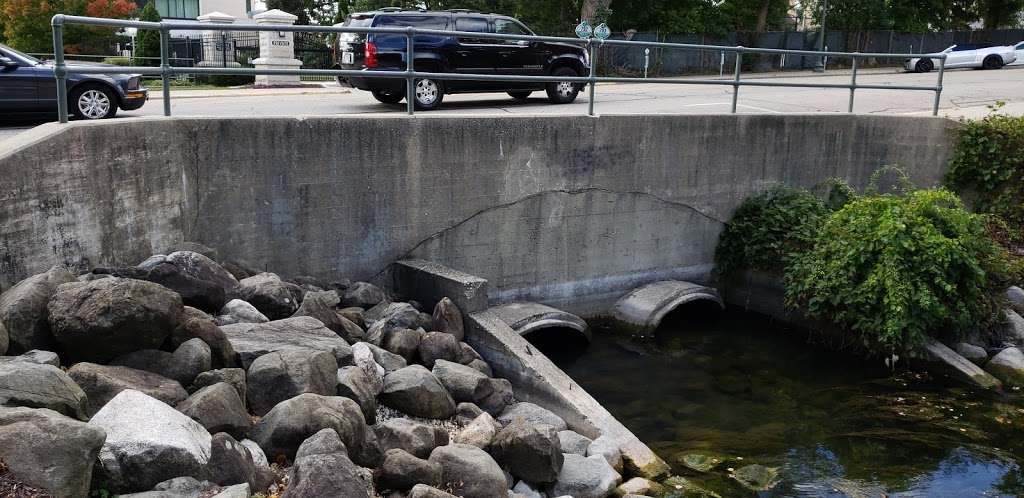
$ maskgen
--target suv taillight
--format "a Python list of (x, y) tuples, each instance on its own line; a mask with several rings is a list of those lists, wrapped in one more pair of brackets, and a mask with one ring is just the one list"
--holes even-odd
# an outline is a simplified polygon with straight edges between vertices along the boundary
[(369, 68), (373, 68), (377, 67), (378, 63), (377, 56), (377, 48), (375, 44), (368, 40), (365, 44), (365, 57), (364, 61), (365, 67)]

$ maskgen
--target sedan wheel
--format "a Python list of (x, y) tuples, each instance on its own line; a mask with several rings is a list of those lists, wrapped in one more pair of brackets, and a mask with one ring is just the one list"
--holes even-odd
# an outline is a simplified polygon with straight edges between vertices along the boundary
[(438, 108), (443, 100), (444, 92), (442, 82), (431, 79), (420, 79), (415, 82), (414, 93), (416, 108), (420, 110), (432, 110)]
[(1000, 69), (1003, 65), (1003, 61), (1001, 57), (996, 55), (990, 55), (984, 59), (983, 64), (983, 69)]
[(114, 116), (117, 111), (117, 103), (116, 99), (110, 90), (102, 87), (90, 85), (80, 88), (76, 88), (72, 93), (70, 101), (72, 110), (76, 117), (82, 119), (93, 120), (109, 118)]
[(918, 61), (915, 67), (916, 72), (923, 73), (930, 72), (933, 68), (933, 64), (931, 60), (927, 59), (923, 59)]

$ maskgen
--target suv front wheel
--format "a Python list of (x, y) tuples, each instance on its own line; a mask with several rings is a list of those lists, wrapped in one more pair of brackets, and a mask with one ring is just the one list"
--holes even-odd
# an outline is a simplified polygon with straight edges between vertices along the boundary
[[(557, 104), (565, 104), (573, 102), (577, 97), (581, 87), (576, 83), (568, 81), (547, 83), (546, 90), (550, 102)], [(562, 67), (555, 70), (552, 75), (557, 76), (578, 77), (577, 72), (570, 68), (566, 67)]]
[(394, 93), (376, 90), (373, 90), (371, 93), (375, 99), (382, 103), (389, 104), (395, 104), (401, 101), (405, 97), (404, 92), (400, 93)]
[(414, 93), (414, 101), (416, 110), (432, 110), (436, 109), (440, 106), (444, 96), (444, 86), (442, 81), (425, 78), (415, 80)]

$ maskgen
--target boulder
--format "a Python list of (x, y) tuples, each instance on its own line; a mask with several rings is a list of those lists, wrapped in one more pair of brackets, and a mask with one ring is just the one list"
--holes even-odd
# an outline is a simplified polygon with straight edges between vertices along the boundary
[(458, 342), (464, 340), (464, 328), (462, 314), (458, 307), (448, 298), (444, 296), (435, 306), (432, 317), (433, 321), (433, 330), (449, 334), (455, 337)]
[(475, 360), (483, 361), (482, 357), (471, 346), (464, 342), (459, 342), (459, 353), (457, 362), (464, 365), (468, 365)]
[(419, 458), (427, 458), (436, 447), (447, 445), (449, 441), (448, 433), (442, 428), (405, 418), (396, 418), (385, 421), (374, 426), (374, 431), (381, 451), (386, 455), (390, 449), (401, 449)]
[(230, 273), (208, 257), (196, 252), (188, 251), (178, 251), (165, 256), (155, 256), (148, 259), (139, 267), (146, 271), (146, 280), (162, 285), (180, 294), (184, 304), (214, 313), (223, 307), (228, 295), (234, 292), (239, 283)]
[(491, 368), (485, 361), (481, 360), (473, 360), (465, 365), (476, 370), (480, 372), (489, 377), (493, 377), (493, 372)]
[(395, 302), (390, 304), (386, 307), (378, 321), (382, 323), (384, 332), (398, 328), (405, 328), (416, 329), (420, 324), (420, 312), (410, 304), (405, 302)]
[(177, 410), (201, 424), (209, 432), (213, 434), (221, 432), (227, 433), (237, 438), (243, 438), (251, 427), (252, 423), (244, 405), (235, 388), (229, 384), (223, 382), (199, 389), (187, 399), (176, 406)]
[(345, 446), (333, 429), (324, 429), (305, 440), (297, 451), (294, 465), (289, 474), (289, 485), (281, 497), (303, 497), (316, 498), (330, 496), (340, 496), (357, 498), (368, 497), (367, 484), (361, 476), (361, 472), (348, 457)]
[(1012, 286), (1007, 289), (1006, 295), (1011, 307), (1019, 314), (1024, 314), (1024, 289), (1017, 286)]
[(361, 343), (370, 351), (376, 363), (382, 367), (388, 373), (404, 368), (408, 365), (404, 358), (371, 343)]
[(393, 329), (384, 333), (382, 345), (385, 350), (400, 356), (408, 363), (415, 359), (422, 337), (427, 333), (421, 329), (417, 329), (400, 328)]
[(200, 478), (206, 474), (206, 465), (210, 461), (212, 437), (201, 425), (162, 402), (140, 392), (129, 389), (121, 392), (109, 402), (90, 420), (89, 425), (106, 430), (107, 438), (99, 454), (99, 482), (107, 484), (107, 489), (116, 492), (151, 490), (156, 484), (174, 477), (189, 476)]
[(352, 345), (353, 359), (353, 363), (365, 372), (370, 383), (371, 390), (378, 396), (383, 389), (383, 378), (387, 371), (376, 362), (369, 344), (364, 342), (360, 342)]
[(171, 334), (180, 321), (183, 313), (181, 297), (176, 293), (154, 283), (130, 279), (111, 278), (86, 282), (73, 282), (60, 285), (48, 304), (50, 329), (70, 362), (86, 361), (105, 362), (126, 353), (143, 349), (158, 349)]
[[(17, 356), (0, 356), (0, 363), (9, 362), (22, 362), (43, 365), (50, 365), (56, 367), (60, 367), (60, 361), (57, 354), (49, 351), (32, 350)], [(3, 324), (0, 324), (1, 329)]]
[(247, 369), (256, 358), (265, 354), (283, 349), (297, 347), (326, 351), (333, 353), (340, 367), (353, 364), (353, 352), (348, 343), (317, 320), (310, 317), (295, 317), (258, 324), (244, 323), (222, 326), (221, 328), (237, 353), (242, 366)]
[(452, 444), (436, 448), (432, 451), (428, 460), (441, 465), (443, 488), (452, 490), (453, 494), (466, 498), (493, 498), (506, 496), (509, 485), (503, 471), (491, 456), (484, 451), (473, 446), (460, 444)]
[(14, 479), (45, 490), (55, 498), (76, 498), (88, 496), (93, 466), (106, 437), (105, 430), (72, 419), (48, 409), (12, 408), (0, 407), (0, 456)]
[(215, 483), (208, 481), (200, 481), (192, 477), (178, 477), (159, 483), (150, 491), (119, 495), (118, 498), (200, 498), (216, 493), (219, 488)]
[(485, 412), (473, 403), (467, 402), (457, 403), (455, 420), (459, 424), (464, 425), (469, 423), (476, 419), (481, 414)]
[(418, 484), (425, 484), (433, 486), (440, 485), (442, 476), (442, 469), (440, 465), (417, 457), (401, 449), (391, 449), (386, 453), (377, 478), (378, 488), (404, 491), (410, 489)]
[(597, 455), (588, 457), (572, 454), (565, 454), (563, 463), (557, 480), (548, 491), (551, 496), (558, 496), (567, 495), (576, 498), (607, 498), (621, 482), (621, 477), (607, 462), (603, 457)]
[(496, 426), (496, 422), (490, 414), (484, 412), (464, 427), (454, 436), (453, 440), (455, 443), (472, 445), (485, 450), (492, 442), (497, 432)]
[(348, 307), (358, 307), (367, 309), (372, 307), (387, 299), (386, 294), (379, 288), (372, 284), (364, 282), (357, 282), (346, 288), (341, 298), (341, 305)]
[(216, 325), (227, 325), (239, 323), (264, 323), (270, 321), (266, 316), (259, 312), (256, 308), (246, 301), (238, 299), (231, 299), (217, 312)]
[(650, 495), (662, 495), (665, 489), (662, 485), (642, 477), (635, 477), (619, 485), (614, 492), (614, 496), (620, 497)]
[(546, 495), (541, 492), (540, 490), (535, 488), (525, 481), (520, 481), (510, 490), (514, 493), (523, 498), (546, 498)]
[(264, 272), (241, 280), (236, 291), (237, 297), (251, 304), (264, 315), (271, 320), (278, 320), (290, 317), (298, 310), (303, 292), (299, 286), (283, 281), (277, 274)]
[(86, 394), (89, 402), (88, 415), (94, 414), (121, 392), (127, 390), (135, 390), (169, 405), (174, 406), (187, 398), (188, 394), (179, 383), (156, 374), (127, 367), (98, 365), (90, 363), (78, 363), (66, 372)]
[(947, 376), (964, 383), (984, 389), (1000, 389), (1000, 383), (997, 379), (937, 340), (929, 338), (922, 344), (923, 354), (923, 363), (926, 368), (934, 373)]
[(562, 452), (586, 456), (587, 449), (592, 442), (592, 440), (571, 430), (563, 430), (558, 432), (558, 435)]
[(497, 418), (498, 422), (504, 426), (509, 424), (518, 419), (522, 419), (527, 422), (533, 424), (545, 424), (554, 427), (556, 431), (566, 430), (567, 426), (564, 420), (548, 410), (532, 403), (524, 402), (520, 402), (508, 406)]
[(240, 443), (248, 449), (254, 463), (257, 468), (269, 468), (270, 463), (263, 451), (256, 442), (249, 439), (243, 439)]
[(324, 351), (301, 348), (286, 348), (261, 356), (253, 361), (247, 372), (247, 400), (250, 411), (256, 415), (264, 415), (280, 402), (304, 393), (318, 394), (324, 396), (334, 396), (337, 391), (337, 377), (338, 365), (333, 355)]
[(219, 492), (211, 497), (209, 498), (250, 498), (252, 495), (251, 491), (253, 488), (248, 484), (243, 483), (237, 485), (222, 487)]
[(1007, 337), (1015, 344), (1021, 347), (1024, 347), (1024, 319), (1016, 312), (1009, 309), (1004, 310), (1005, 320), (1003, 336)]
[(244, 405), (247, 395), (246, 374), (245, 370), (238, 368), (226, 368), (207, 371), (198, 375), (192, 385), (188, 388), (189, 392), (193, 393), (205, 387), (223, 382), (229, 384), (237, 393)]
[(362, 329), (339, 312), (338, 307), (340, 300), (338, 294), (334, 291), (321, 291), (319, 292), (308, 292), (303, 299), (302, 303), (293, 316), (307, 316), (315, 318), (322, 322), (325, 326), (350, 343), (359, 341), (366, 335)]
[(381, 320), (385, 312), (392, 303), (390, 300), (385, 299), (379, 303), (365, 310), (363, 314), (364, 324), (367, 329), (372, 325)]
[(457, 363), (461, 352), (458, 340), (453, 335), (441, 332), (429, 332), (423, 336), (418, 349), (418, 356), (422, 364), (428, 368), (433, 368), (434, 364), (436, 360), (445, 360)]
[(385, 405), (410, 415), (424, 418), (443, 419), (452, 417), (455, 412), (455, 403), (450, 394), (432, 373), (421, 365), (412, 365), (387, 374), (384, 379), (384, 388), (380, 396), (380, 401)]
[(363, 369), (357, 366), (348, 366), (337, 370), (337, 395), (349, 398), (358, 403), (367, 423), (372, 425), (376, 423), (377, 402), (374, 382), (370, 378)]
[(172, 346), (176, 348), (189, 341), (198, 338), (208, 345), (211, 351), (211, 364), (213, 368), (235, 367), (237, 362), (235, 351), (224, 333), (210, 316), (196, 308), (184, 307), (182, 320), (172, 333), (170, 341)]
[(38, 274), (21, 281), (0, 295), (0, 329), (5, 329), (9, 340), (9, 345), (6, 349), (0, 343), (0, 355), (8, 350), (13, 354), (19, 354), (33, 349), (56, 350), (57, 344), (50, 330), (47, 304), (59, 285), (76, 281), (75, 276), (63, 268), (55, 266), (46, 272)]
[(981, 366), (988, 360), (988, 354), (984, 348), (963, 342), (961, 342), (954, 345), (954, 350), (963, 357), (975, 364)]
[(88, 402), (86, 393), (63, 371), (58, 367), (18, 361), (0, 362), (0, 405), (33, 408), (46, 408), (68, 416), (84, 420), (88, 418)]
[(436, 360), (432, 372), (457, 402), (473, 402), (486, 411), (493, 414), (501, 413), (507, 405), (514, 401), (511, 385), (506, 379), (494, 379), (471, 367), (444, 360)]
[(454, 495), (438, 489), (434, 487), (423, 484), (417, 484), (411, 489), (407, 498), (459, 498)]
[(340, 309), (339, 313), (347, 319), (361, 328), (365, 328), (365, 322), (364, 317), (365, 309), (358, 307), (346, 307)]
[(1020, 387), (1024, 387), (1024, 355), (1019, 348), (1006, 348), (991, 358), (985, 366), (985, 370), (997, 378), (1009, 385)]
[(620, 446), (614, 439), (608, 436), (602, 435), (592, 441), (592, 443), (588, 446), (586, 456), (592, 456), (597, 455), (602, 457), (618, 472), (622, 473), (623, 461)]
[(261, 483), (254, 460), (247, 448), (230, 435), (226, 433), (217, 433), (212, 436), (211, 443), (210, 457), (207, 468), (211, 481), (222, 486), (241, 484), (247, 484), (251, 489), (256, 489)]
[(172, 254), (181, 251), (186, 251), (198, 253), (213, 261), (217, 261), (220, 260), (220, 254), (218, 250), (197, 242), (189, 241), (183, 241), (166, 246), (163, 250), (163, 254)]
[(155, 373), (164, 377), (175, 380), (184, 386), (190, 385), (199, 374), (211, 369), (212, 357), (211, 348), (204, 342), (198, 338), (187, 341), (177, 348), (174, 353), (151, 349), (135, 351), (118, 357), (111, 361), (109, 365), (123, 366)]
[(557, 479), (563, 462), (563, 458), (557, 432), (552, 426), (540, 424), (532, 424), (519, 419), (511, 423), (496, 434), (490, 445), (490, 453), (497, 462), (514, 476), (535, 483), (550, 483)]
[(259, 272), (254, 265), (247, 261), (230, 259), (221, 261), (222, 267), (234, 276), (239, 281), (249, 277), (255, 275)]
[(351, 452), (358, 452), (366, 437), (367, 427), (359, 407), (355, 402), (347, 398), (312, 394), (302, 394), (278, 404), (257, 422), (249, 434), (250, 439), (257, 443), (271, 461), (275, 461), (280, 455), (292, 460), (301, 443), (320, 430), (327, 428), (334, 429)]

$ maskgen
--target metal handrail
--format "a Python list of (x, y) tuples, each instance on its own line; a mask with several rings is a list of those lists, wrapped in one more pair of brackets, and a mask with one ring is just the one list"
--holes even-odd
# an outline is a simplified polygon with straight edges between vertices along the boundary
[[(58, 99), (58, 113), (61, 124), (68, 122), (66, 68), (63, 45), (63, 28), (65, 24), (74, 24), (160, 30), (160, 67), (120, 66), (116, 68), (104, 67), (76, 67), (74, 71), (81, 74), (116, 74), (131, 73), (162, 76), (164, 116), (171, 116), (170, 77), (176, 75), (200, 74), (223, 75), (306, 75), (406, 79), (407, 114), (413, 115), (415, 110), (413, 92), (416, 78), (476, 81), (575, 82), (589, 85), (588, 115), (594, 116), (596, 82), (656, 83), (690, 85), (717, 85), (733, 87), (731, 113), (737, 113), (739, 87), (743, 86), (849, 89), (848, 112), (853, 112), (855, 91), (859, 89), (930, 91), (935, 93), (932, 114), (938, 115), (946, 57), (944, 53), (916, 54), (816, 51), (638, 41), (585, 39), (545, 36), (453, 31), (411, 28), (374, 28), (364, 27), (250, 24), (242, 25), (192, 22), (154, 22), (74, 16), (59, 14), (52, 17), (53, 38)], [(388, 34), (403, 35), (406, 40), (406, 70), (281, 69), (170, 67), (168, 52), (170, 32), (176, 30), (249, 31)], [(578, 45), (589, 51), (589, 75), (573, 77), (420, 72), (414, 69), (414, 38), (418, 35), (564, 43)], [(695, 79), (600, 77), (596, 75), (597, 50), (603, 45), (688, 50), (709, 50), (736, 54), (734, 73), (730, 79)], [(812, 83), (777, 81), (745, 81), (741, 79), (741, 56), (746, 53), (765, 54), (785, 54), (818, 57), (845, 57), (853, 60), (850, 83)], [(857, 84), (858, 61), (866, 58), (926, 58), (939, 60), (937, 80), (935, 86)]]

